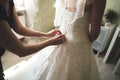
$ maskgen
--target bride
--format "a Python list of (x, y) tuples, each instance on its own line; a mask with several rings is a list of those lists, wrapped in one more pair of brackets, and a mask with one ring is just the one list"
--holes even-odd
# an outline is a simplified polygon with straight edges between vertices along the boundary
[(66, 38), (66, 42), (60, 45), (56, 46), (50, 46), (40, 51), (34, 56), (26, 62), (24, 66), (20, 66), (10, 75), (6, 75), (6, 79), (11, 80), (99, 80), (99, 76), (96, 63), (93, 52), (91, 46), (91, 42), (93, 42), (98, 36), (100, 29), (101, 20), (102, 18), (105, 6), (105, 0), (56, 0), (55, 6), (56, 10), (55, 21), (54, 19), (55, 26), (60, 26), (60, 28), (59, 28), (64, 35), (65, 33)]

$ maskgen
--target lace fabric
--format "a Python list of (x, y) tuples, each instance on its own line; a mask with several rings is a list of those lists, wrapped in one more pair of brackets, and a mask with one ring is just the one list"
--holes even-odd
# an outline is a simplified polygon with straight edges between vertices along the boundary
[[(72, 22), (73, 22), (78, 18), (83, 17), (84, 13), (85, 6), (86, 2), (86, 0), (56, 0), (56, 2), (54, 6), (56, 9), (56, 14), (54, 22), (55, 27), (56, 26), (60, 26), (62, 22), (62, 16), (64, 9), (68, 9), (66, 8), (70, 9), (71, 12), (71, 9), (74, 13), (75, 11), (75, 17), (74, 17)], [(58, 23), (58, 21), (59, 21), (59, 22)]]

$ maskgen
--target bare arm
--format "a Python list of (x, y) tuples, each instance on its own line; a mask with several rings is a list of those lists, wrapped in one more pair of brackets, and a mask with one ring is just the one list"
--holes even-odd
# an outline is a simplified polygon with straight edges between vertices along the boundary
[(17, 40), (17, 38), (11, 30), (7, 22), (5, 21), (0, 21), (0, 28), (1, 26), (0, 33), (0, 46), (5, 48), (17, 55), (20, 56), (20, 57), (29, 55), (38, 51), (42, 49), (47, 46), (52, 45), (60, 44), (64, 42), (64, 41), (61, 40), (65, 38), (63, 35), (59, 35), (49, 39), (40, 43), (32, 45), (26, 45), (26, 46), (22, 44), (19, 40), (18, 38)]
[(92, 5), (91, 19), (91, 27), (90, 36), (91, 42), (92, 42), (97, 39), (98, 36), (100, 31), (101, 21), (103, 16), (106, 3), (106, 0), (94, 0), (93, 7)]

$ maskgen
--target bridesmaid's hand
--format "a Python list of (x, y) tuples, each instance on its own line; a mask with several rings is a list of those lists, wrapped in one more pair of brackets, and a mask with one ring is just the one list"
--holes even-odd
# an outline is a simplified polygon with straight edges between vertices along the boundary
[(57, 35), (61, 35), (62, 34), (60, 30), (58, 29), (54, 29), (46, 33), (46, 36), (49, 37), (53, 37)]
[(64, 43), (66, 40), (64, 35), (57, 35), (49, 39), (50, 43), (50, 45), (58, 45)]

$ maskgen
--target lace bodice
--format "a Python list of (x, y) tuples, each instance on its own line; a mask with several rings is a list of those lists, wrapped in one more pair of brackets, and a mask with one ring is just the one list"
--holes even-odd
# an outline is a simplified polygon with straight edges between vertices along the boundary
[(79, 18), (74, 21), (73, 22), (75, 14), (75, 13), (68, 10), (64, 9), (64, 12), (62, 24), (61, 23), (60, 29), (63, 34), (65, 34), (67, 40), (70, 41), (74, 40), (75, 41), (84, 41), (88, 40), (86, 41), (90, 40), (88, 38), (89, 25), (90, 21), (89, 23), (90, 19), (89, 21), (90, 17), (90, 12), (91, 10), (90, 9), (86, 10), (84, 14), (86, 14), (81, 18)]

